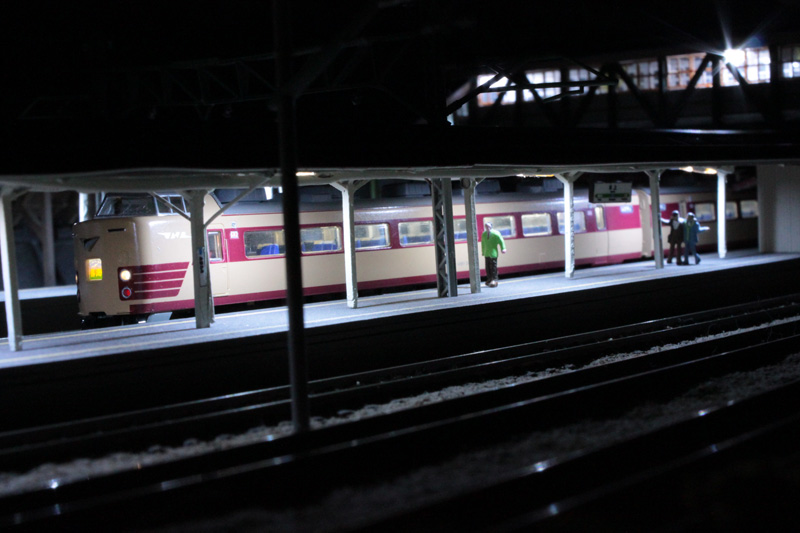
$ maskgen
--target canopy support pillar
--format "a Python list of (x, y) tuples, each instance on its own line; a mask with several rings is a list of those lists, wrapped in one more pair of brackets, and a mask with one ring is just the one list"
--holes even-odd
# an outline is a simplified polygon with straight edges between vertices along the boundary
[(346, 292), (348, 308), (357, 309), (358, 301), (356, 250), (354, 205), (355, 201), (355, 192), (368, 182), (360, 180), (332, 183), (331, 185), (342, 193), (342, 200), (343, 238), (344, 249)]
[(18, 277), (12, 206), (13, 200), (21, 194), (10, 189), (4, 188), (0, 191), (0, 245), (0, 260), (2, 260), (2, 269), (6, 317), (9, 346), (11, 351), (17, 351), (22, 349), (22, 327), (21, 310), (18, 289)]
[(726, 226), (727, 222), (726, 211), (726, 185), (728, 172), (722, 169), (718, 169), (717, 174), (717, 232), (718, 252), (719, 258), (725, 259), (727, 253)]
[(574, 182), (582, 175), (582, 171), (573, 173), (555, 174), (556, 178), (564, 184), (564, 220), (565, 242), (565, 278), (574, 278), (575, 262), (574, 217)]
[(55, 239), (53, 221), (52, 196), (52, 192), (43, 192), (43, 198), (41, 224), (42, 267), (44, 276), (44, 286), (55, 286), (57, 281), (55, 250)]
[(660, 177), (664, 170), (653, 171), (649, 170), (645, 172), (649, 178), (649, 183), (651, 194), (651, 219), (653, 243), (654, 260), (656, 269), (663, 269), (664, 265), (661, 216), (660, 201)]
[(477, 224), (476, 201), (476, 193), (477, 185), (484, 180), (471, 178), (462, 178), (461, 182), (464, 195), (464, 200), (467, 236), (470, 285), (471, 294), (481, 293), (480, 263), (479, 242), (479, 236)]
[(455, 251), (452, 192), (452, 182), (450, 178), (430, 179), (432, 196), (435, 246), (436, 253), (437, 289), (438, 297), (456, 297), (458, 293)]
[(189, 206), (194, 286), (196, 329), (207, 328), (214, 322), (214, 314), (213, 299), (210, 281), (209, 260), (208, 255), (204, 216), (205, 197), (209, 191), (201, 190), (192, 190), (181, 193), (187, 199)]

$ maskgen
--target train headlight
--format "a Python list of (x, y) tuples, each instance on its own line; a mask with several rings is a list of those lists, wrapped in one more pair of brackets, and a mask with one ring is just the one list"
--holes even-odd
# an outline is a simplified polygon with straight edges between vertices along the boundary
[(121, 269), (119, 272), (119, 277), (121, 281), (125, 282), (130, 281), (132, 275), (130, 271), (126, 269)]
[(103, 275), (102, 260), (99, 258), (91, 258), (86, 260), (85, 264), (86, 272), (86, 276), (89, 281), (102, 281)]
[(123, 299), (129, 299), (132, 295), (132, 291), (129, 287), (125, 286), (121, 291), (121, 295)]

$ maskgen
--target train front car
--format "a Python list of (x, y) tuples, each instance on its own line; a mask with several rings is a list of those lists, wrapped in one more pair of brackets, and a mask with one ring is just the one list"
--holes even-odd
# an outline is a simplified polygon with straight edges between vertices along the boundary
[(157, 202), (151, 195), (133, 194), (108, 194), (94, 219), (76, 224), (73, 229), (79, 305), (79, 313), (88, 326), (106, 321), (114, 323), (130, 323), (154, 313), (170, 311), (190, 306), (193, 295), (192, 273), (190, 269), (191, 245), (189, 222), (175, 212), (173, 205), (185, 211), (183, 199), (177, 195), (165, 197), (170, 206)]

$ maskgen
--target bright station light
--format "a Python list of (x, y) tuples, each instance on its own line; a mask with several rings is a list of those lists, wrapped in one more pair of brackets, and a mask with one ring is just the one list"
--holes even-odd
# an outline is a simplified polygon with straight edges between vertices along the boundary
[(735, 66), (739, 66), (744, 64), (745, 58), (745, 51), (740, 49), (726, 49), (723, 54), (725, 62), (731, 64)]

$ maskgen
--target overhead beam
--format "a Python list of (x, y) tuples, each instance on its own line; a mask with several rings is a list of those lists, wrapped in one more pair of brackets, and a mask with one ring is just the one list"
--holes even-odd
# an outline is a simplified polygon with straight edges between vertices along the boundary
[[(703, 75), (707, 67), (712, 60), (712, 54), (706, 54), (701, 62), (700, 66), (695, 72), (686, 88), (682, 92), (680, 99), (673, 109), (671, 110), (668, 122), (670, 127), (674, 127), (689, 100), (694, 93), (698, 82)], [(662, 76), (666, 77), (666, 72)]]

